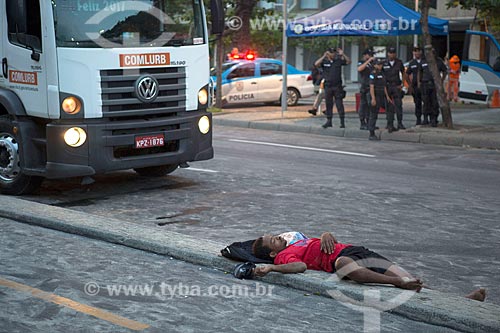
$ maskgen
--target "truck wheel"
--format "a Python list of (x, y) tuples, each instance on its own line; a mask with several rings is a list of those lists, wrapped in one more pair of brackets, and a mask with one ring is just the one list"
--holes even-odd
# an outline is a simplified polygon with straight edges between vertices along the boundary
[(36, 190), (41, 184), (43, 180), (43, 177), (25, 175), (21, 167), (21, 157), (19, 154), (19, 149), (20, 143), (13, 129), (14, 127), (11, 120), (8, 116), (0, 116), (0, 191), (2, 194), (15, 195), (27, 194)]
[(140, 168), (135, 168), (134, 171), (138, 173), (140, 176), (151, 177), (159, 177), (164, 176), (171, 173), (177, 169), (178, 165), (176, 164), (169, 164), (171, 165), (166, 165), (150, 167)]

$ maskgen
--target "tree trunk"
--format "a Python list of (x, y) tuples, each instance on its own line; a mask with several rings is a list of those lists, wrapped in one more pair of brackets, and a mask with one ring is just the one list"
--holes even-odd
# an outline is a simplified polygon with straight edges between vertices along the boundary
[(420, 22), (424, 38), (424, 44), (425, 55), (430, 67), (437, 93), (438, 102), (442, 112), (443, 124), (444, 127), (451, 129), (453, 128), (453, 124), (450, 105), (444, 89), (443, 83), (438, 69), (436, 57), (432, 50), (432, 38), (429, 32), (428, 21), (429, 10), (430, 4), (430, 0), (425, 0), (422, 2), (421, 17)]
[(222, 67), (225, 55), (224, 51), (223, 34), (217, 35), (217, 50), (216, 71), (217, 75), (216, 82), (216, 86), (215, 107), (221, 110), (222, 106)]
[(237, 47), (240, 51), (245, 52), (251, 49), (250, 21), (254, 7), (256, 6), (257, 2), (256, 0), (250, 0), (252, 1), (244, 0), (238, 0), (235, 12), (235, 16), (239, 18), (241, 23), (241, 28), (235, 31), (233, 38), (234, 47)]

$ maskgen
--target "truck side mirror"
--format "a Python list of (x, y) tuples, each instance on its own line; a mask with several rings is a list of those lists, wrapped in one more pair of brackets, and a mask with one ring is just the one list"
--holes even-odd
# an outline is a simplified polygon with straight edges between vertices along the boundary
[(211, 32), (213, 34), (222, 34), (224, 30), (225, 26), (225, 15), (222, 0), (211, 0), (210, 4), (211, 12), (211, 27), (212, 25)]

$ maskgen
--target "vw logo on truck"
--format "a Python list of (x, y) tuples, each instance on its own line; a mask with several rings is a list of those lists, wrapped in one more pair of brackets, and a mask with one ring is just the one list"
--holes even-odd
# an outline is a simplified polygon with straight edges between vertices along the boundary
[(153, 77), (149, 76), (145, 76), (140, 78), (136, 82), (135, 89), (136, 95), (141, 102), (149, 103), (154, 101), (158, 97), (159, 91), (159, 86), (158, 81)]

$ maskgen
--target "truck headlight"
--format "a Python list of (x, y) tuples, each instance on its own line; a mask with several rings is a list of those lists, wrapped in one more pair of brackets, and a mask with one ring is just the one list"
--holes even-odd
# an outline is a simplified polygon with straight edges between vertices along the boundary
[(86, 141), (87, 136), (85, 131), (81, 128), (77, 127), (72, 127), (65, 132), (64, 136), (64, 140), (66, 144), (72, 147), (78, 147), (84, 144)]
[(198, 125), (199, 129), (202, 134), (207, 134), (210, 130), (210, 121), (208, 117), (209, 116), (202, 116), (199, 120)]
[(71, 96), (66, 98), (62, 101), (61, 106), (62, 109), (65, 113), (73, 115), (78, 113), (81, 109), (81, 103), (79, 99), (73, 96)]
[(198, 99), (200, 104), (202, 105), (206, 105), (208, 101), (208, 93), (206, 89), (207, 88), (202, 88), (198, 93)]

